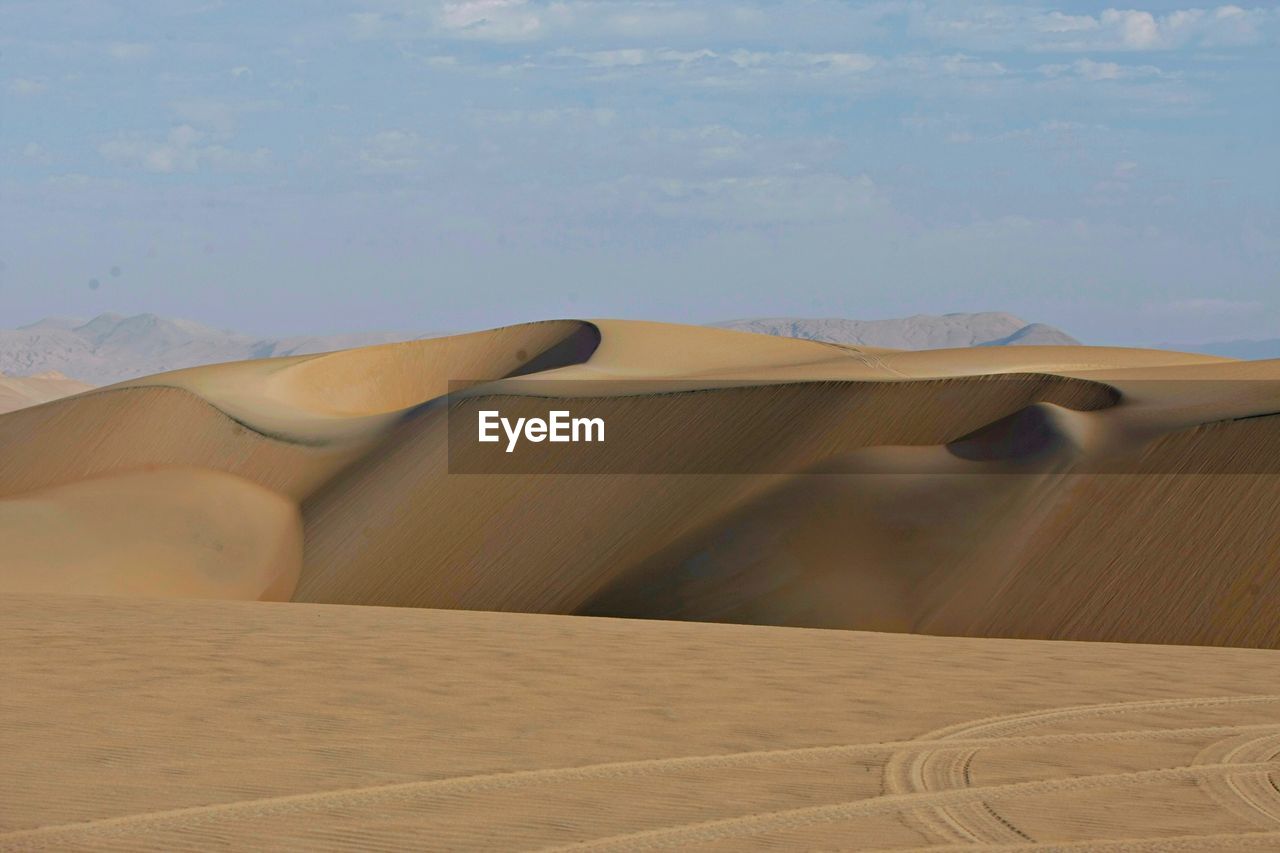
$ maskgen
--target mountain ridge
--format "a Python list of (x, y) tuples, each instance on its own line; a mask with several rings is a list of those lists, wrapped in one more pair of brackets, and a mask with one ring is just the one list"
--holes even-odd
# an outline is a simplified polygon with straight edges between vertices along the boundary
[(211, 327), (192, 320), (165, 317), (151, 313), (131, 315), (107, 312), (89, 319), (62, 316), (45, 318), (15, 329), (0, 330), (0, 373), (15, 377), (29, 377), (53, 370), (79, 382), (102, 385), (166, 371), (205, 364), (280, 356), (299, 355), (414, 339), (424, 335), (410, 333), (378, 332), (272, 338), (259, 337)]
[[(101, 385), (202, 364), (307, 354), (417, 339), (430, 334), (395, 332), (375, 332), (277, 337), (264, 337), (215, 328), (195, 321), (146, 313), (131, 315), (108, 311), (91, 318), (54, 315), (14, 329), (0, 330), (0, 372), (17, 378), (55, 371), (77, 382)], [(998, 311), (973, 314), (918, 315), (892, 320), (863, 321), (835, 318), (754, 318), (710, 324), (717, 327), (822, 341), (903, 349), (1080, 343), (1056, 328)]]
[(1269, 339), (1238, 339), (1213, 341), (1194, 344), (1161, 344), (1159, 348), (1165, 348), (1202, 353), (1246, 360), (1258, 360), (1280, 358), (1280, 337)]
[(712, 323), (716, 327), (831, 343), (915, 350), (980, 346), (1081, 345), (1079, 341), (1061, 330), (1043, 323), (1030, 323), (1007, 312), (979, 312), (936, 315), (919, 314), (908, 317), (869, 321), (839, 318), (794, 318), (788, 317), (752, 318)]

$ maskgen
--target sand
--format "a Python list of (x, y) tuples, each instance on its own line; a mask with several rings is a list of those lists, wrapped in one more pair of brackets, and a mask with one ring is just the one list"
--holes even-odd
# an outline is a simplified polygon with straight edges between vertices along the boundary
[[(1, 849), (544, 849), (1020, 849), (1228, 850), (1280, 848), (1280, 658), (1280, 365), (1151, 350), (1047, 346), (901, 352), (657, 323), (563, 320), (335, 353), (183, 369), (29, 406), (0, 416), (0, 659)], [(478, 409), (534, 417), (553, 406), (604, 417), (610, 429), (603, 445), (530, 445), (513, 455), (465, 440)]]
[(892, 634), (349, 606), (14, 595), (0, 598), (0, 641), (6, 697), (0, 742), (7, 770), (0, 779), (0, 849), (502, 849), (824, 849), (945, 850), (1128, 839), (1128, 849), (1272, 850), (1280, 839), (1280, 801), (1271, 785), (1280, 775), (1280, 660), (1272, 651), (924, 637)]
[(0, 414), (86, 391), (92, 388), (90, 384), (71, 379), (56, 372), (45, 372), (33, 376), (15, 377), (0, 373)]

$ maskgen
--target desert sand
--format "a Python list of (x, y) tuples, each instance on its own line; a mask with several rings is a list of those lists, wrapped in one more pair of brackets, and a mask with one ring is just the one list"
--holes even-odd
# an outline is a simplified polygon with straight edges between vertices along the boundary
[(0, 372), (0, 414), (89, 390), (93, 385), (70, 379), (58, 372), (46, 372), (24, 377), (8, 376)]
[[(1162, 351), (1070, 346), (998, 347), (908, 352), (635, 321), (554, 321), (363, 349), (184, 369), (89, 391), (0, 415), (0, 658), (2, 662), (0, 848), (599, 849), (1239, 850), (1280, 848), (1280, 618), (1280, 365)], [(611, 425), (603, 446), (535, 446), (517, 459), (472, 452), (453, 430), (484, 407), (531, 415), (551, 405), (597, 413)]]
[(0, 598), (5, 708), (0, 740), (7, 768), (0, 780), (0, 847), (7, 849), (539, 849), (1268, 850), (1280, 843), (1280, 798), (1271, 783), (1280, 773), (1280, 660), (1272, 651), (958, 638), (536, 615), (246, 602), (13, 595)]

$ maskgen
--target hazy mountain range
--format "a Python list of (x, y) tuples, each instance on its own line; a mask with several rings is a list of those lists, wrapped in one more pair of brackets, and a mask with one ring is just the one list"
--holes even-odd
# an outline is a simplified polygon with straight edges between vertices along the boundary
[(160, 317), (153, 314), (129, 316), (108, 313), (89, 320), (74, 318), (50, 318), (12, 330), (0, 330), (0, 374), (23, 377), (54, 370), (74, 379), (98, 385), (189, 366), (239, 360), (304, 354), (412, 339), (422, 334), (384, 332), (278, 338), (261, 338), (212, 328), (192, 321)]
[(981, 346), (1026, 345), (1079, 345), (1079, 341), (1054, 327), (1038, 323), (1029, 323), (1013, 315), (999, 312), (917, 315), (905, 318), (871, 321), (825, 318), (763, 318), (738, 320), (714, 324), (724, 328), (835, 343), (913, 350)]
[[(192, 321), (142, 314), (131, 316), (109, 313), (90, 319), (54, 317), (12, 330), (0, 330), (0, 373), (14, 378), (56, 372), (88, 384), (103, 385), (135, 377), (201, 364), (313, 353), (427, 337), (431, 334), (384, 332), (266, 338), (212, 328)], [(920, 315), (904, 318), (872, 321), (832, 318), (752, 318), (712, 324), (718, 327), (821, 341), (901, 349), (929, 349), (977, 346), (1033, 345), (1074, 345), (1080, 342), (1059, 329), (998, 311), (966, 314)], [(1263, 341), (1236, 341), (1194, 345), (1168, 345), (1174, 349), (1254, 359), (1280, 357), (1280, 340)]]
[(1211, 342), (1198, 344), (1165, 344), (1160, 347), (1176, 350), (1195, 352), (1247, 360), (1256, 360), (1280, 358), (1280, 338), (1273, 339), (1251, 340), (1247, 339)]

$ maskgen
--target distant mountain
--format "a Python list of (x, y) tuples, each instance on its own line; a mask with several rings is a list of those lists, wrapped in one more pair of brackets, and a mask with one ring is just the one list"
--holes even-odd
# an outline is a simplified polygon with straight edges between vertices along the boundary
[(826, 342), (912, 350), (983, 346), (1030, 345), (1079, 345), (1079, 341), (1054, 327), (1038, 323), (1030, 323), (1010, 314), (997, 312), (917, 315), (905, 318), (873, 321), (842, 319), (759, 318), (715, 323), (717, 327)]
[(1186, 352), (1200, 353), (1249, 360), (1271, 359), (1280, 358), (1280, 339), (1265, 339), (1263, 340), (1241, 340), (1221, 341), (1197, 344), (1175, 344), (1161, 345), (1161, 347)]
[(72, 379), (98, 385), (190, 366), (228, 361), (304, 354), (413, 339), (422, 335), (395, 333), (377, 333), (279, 338), (261, 338), (212, 328), (188, 320), (165, 318), (150, 313), (131, 316), (109, 313), (89, 320), (56, 316), (14, 330), (0, 330), (0, 373), (15, 377), (57, 371)]
[[(145, 314), (131, 316), (109, 313), (94, 318), (52, 317), (14, 330), (0, 330), (0, 374), (18, 378), (55, 371), (80, 382), (101, 385), (175, 369), (219, 362), (305, 354), (415, 339), (426, 335), (383, 332), (277, 338), (263, 338), (212, 328), (192, 321)], [(1078, 341), (1050, 326), (1028, 323), (1010, 314), (992, 312), (975, 314), (919, 315), (903, 319), (874, 321), (779, 318), (740, 320), (715, 325), (727, 328), (830, 342), (908, 349), (980, 346), (1073, 344)]]

